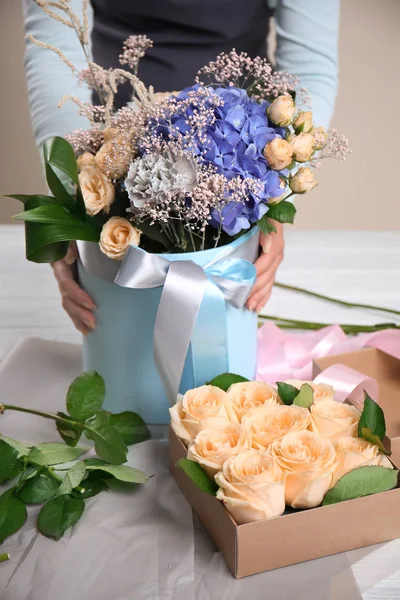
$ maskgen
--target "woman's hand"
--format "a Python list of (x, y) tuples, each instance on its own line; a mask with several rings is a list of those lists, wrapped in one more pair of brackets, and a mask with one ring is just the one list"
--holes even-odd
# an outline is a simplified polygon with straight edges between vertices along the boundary
[(273, 221), (273, 224), (276, 229), (276, 233), (271, 233), (268, 235), (260, 234), (260, 245), (262, 248), (262, 253), (255, 263), (257, 271), (257, 279), (247, 303), (247, 308), (256, 312), (260, 312), (269, 299), (271, 294), (273, 285), (275, 281), (277, 270), (284, 257), (284, 247), (283, 224)]
[(75, 281), (76, 271), (77, 248), (75, 243), (71, 243), (67, 254), (65, 258), (52, 264), (54, 275), (57, 281), (62, 298), (62, 305), (77, 329), (85, 335), (95, 328), (95, 318), (92, 311), (96, 308), (91, 298)]

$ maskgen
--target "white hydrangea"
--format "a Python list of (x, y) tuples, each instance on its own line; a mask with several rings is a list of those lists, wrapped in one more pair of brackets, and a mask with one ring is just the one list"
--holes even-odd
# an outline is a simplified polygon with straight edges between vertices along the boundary
[(169, 150), (160, 155), (146, 154), (131, 163), (125, 183), (130, 201), (135, 208), (141, 208), (147, 202), (162, 203), (171, 198), (190, 192), (197, 183), (197, 165), (191, 156), (183, 155), (176, 156)]

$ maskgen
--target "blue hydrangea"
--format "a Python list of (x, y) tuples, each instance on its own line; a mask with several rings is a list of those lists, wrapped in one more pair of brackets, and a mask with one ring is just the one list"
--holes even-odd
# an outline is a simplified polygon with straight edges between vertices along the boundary
[[(263, 155), (263, 150), (266, 144), (275, 138), (285, 136), (285, 129), (272, 124), (267, 117), (268, 102), (264, 101), (260, 103), (249, 97), (244, 89), (229, 87), (227, 88), (216, 88), (213, 92), (225, 101), (223, 105), (215, 109), (216, 121), (205, 129), (206, 139), (198, 140), (197, 150), (204, 158), (205, 162), (212, 165), (229, 180), (238, 176), (257, 179), (263, 183), (262, 191), (256, 196), (251, 195), (240, 203), (228, 203), (223, 209), (221, 214), (215, 210), (211, 214), (210, 224), (216, 228), (220, 226), (222, 217), (222, 229), (230, 235), (235, 235), (243, 229), (247, 229), (267, 212), (268, 208), (266, 204), (269, 198), (281, 195), (279, 172), (271, 170)], [(184, 115), (178, 114), (171, 121), (183, 136), (188, 132), (189, 127), (185, 119), (196, 109), (191, 105)], [(178, 135), (169, 126), (167, 122), (160, 121), (155, 132), (163, 135)], [(198, 89), (198, 84), (184, 89), (178, 96), (178, 99), (186, 99), (189, 92)], [(286, 175), (287, 171), (280, 173)]]

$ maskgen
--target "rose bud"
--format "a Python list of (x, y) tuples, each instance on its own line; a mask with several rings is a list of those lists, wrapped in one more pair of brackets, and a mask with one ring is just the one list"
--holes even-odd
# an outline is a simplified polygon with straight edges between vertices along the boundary
[(311, 111), (301, 111), (297, 116), (293, 122), (292, 125), (294, 129), (297, 134), (302, 133), (300, 132), (308, 133), (312, 130), (313, 126), (313, 122), (312, 118), (313, 116)]
[(133, 226), (127, 219), (120, 217), (111, 217), (104, 225), (100, 237), (99, 245), (102, 252), (107, 256), (112, 259), (122, 260), (124, 257), (130, 245), (139, 246), (141, 232)]
[(293, 158), (298, 162), (304, 162), (308, 161), (311, 157), (314, 151), (314, 142), (315, 144), (314, 136), (310, 133), (301, 133), (296, 136), (290, 136), (288, 141), (292, 145), (293, 151)]
[(293, 149), (290, 143), (282, 139), (277, 137), (266, 145), (263, 152), (264, 156), (272, 170), (281, 170), (286, 168), (292, 161)]
[(280, 95), (272, 102), (267, 111), (268, 116), (271, 121), (276, 125), (284, 127), (288, 126), (292, 122), (294, 115), (296, 111), (296, 107), (292, 98), (290, 95)]
[(302, 167), (294, 175), (289, 177), (289, 185), (292, 191), (297, 194), (302, 194), (310, 191), (319, 184), (315, 179), (313, 171), (308, 167)]
[(328, 136), (328, 135), (324, 127), (320, 126), (320, 127), (315, 128), (311, 131), (314, 137), (314, 149), (316, 150), (320, 150), (324, 148), (327, 142)]

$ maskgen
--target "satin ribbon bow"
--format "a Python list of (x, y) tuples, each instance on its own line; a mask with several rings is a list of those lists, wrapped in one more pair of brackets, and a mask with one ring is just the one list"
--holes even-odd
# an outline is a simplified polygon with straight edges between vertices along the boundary
[[(200, 356), (207, 356), (208, 364), (210, 360), (210, 348), (219, 349), (214, 352), (215, 360), (220, 362), (219, 372), (228, 371), (227, 346), (226, 315), (225, 301), (236, 308), (243, 308), (256, 278), (256, 270), (253, 264), (243, 258), (227, 257), (223, 252), (208, 264), (202, 267), (190, 260), (169, 260), (162, 256), (148, 253), (142, 249), (131, 246), (114, 281), (120, 286), (137, 289), (163, 287), (154, 329), (154, 356), (155, 364), (171, 405), (176, 402), (186, 358), (191, 341), (194, 349), (193, 355), (196, 359), (195, 382), (201, 381), (205, 370)], [(201, 322), (195, 331), (195, 326), (203, 300), (208, 310), (202, 311)], [(206, 343), (208, 350), (202, 353), (201, 349)], [(195, 350), (197, 345), (199, 352)]]

